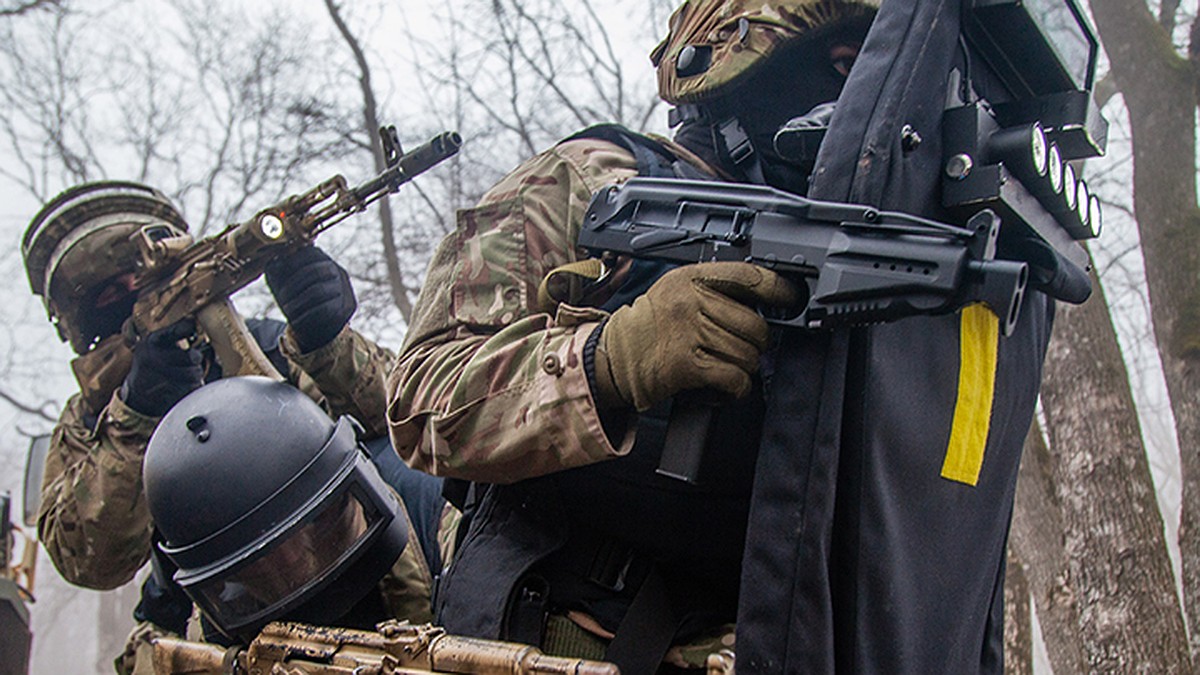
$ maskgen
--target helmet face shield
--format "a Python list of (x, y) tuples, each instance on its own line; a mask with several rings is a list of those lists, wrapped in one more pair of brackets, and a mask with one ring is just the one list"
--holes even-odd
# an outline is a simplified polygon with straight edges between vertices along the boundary
[(251, 558), (230, 568), (213, 571), (192, 580), (180, 579), (191, 596), (208, 616), (225, 632), (233, 634), (244, 626), (258, 624), (266, 617), (280, 616), (315, 592), (318, 586), (337, 576), (340, 569), (350, 564), (371, 542), (391, 519), (391, 515), (384, 512), (356, 484), (333, 495), (285, 533), (269, 542)]
[(333, 625), (373, 590), (401, 554), (408, 541), (408, 522), (398, 497), (382, 478), (357, 438), (360, 427), (348, 416), (333, 422), (318, 405), (293, 386), (260, 377), (230, 377), (205, 385), (182, 399), (163, 417), (149, 442), (143, 464), (143, 480), (150, 517), (163, 540), (158, 547), (177, 567), (174, 579), (219, 630), (232, 638), (250, 641), (266, 622), (283, 619)]

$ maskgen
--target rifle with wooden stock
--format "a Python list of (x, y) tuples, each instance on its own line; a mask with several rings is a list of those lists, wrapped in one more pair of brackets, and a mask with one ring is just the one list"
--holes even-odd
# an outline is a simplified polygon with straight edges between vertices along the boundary
[(393, 126), (380, 129), (388, 168), (360, 185), (350, 186), (342, 175), (336, 175), (308, 190), (263, 209), (247, 221), (230, 225), (215, 235), (199, 240), (162, 225), (147, 225), (135, 235), (141, 259), (134, 286), (139, 295), (124, 333), (133, 340), (192, 316), (211, 344), (218, 361), (227, 375), (263, 375), (281, 380), (229, 301), (230, 296), (259, 277), (270, 260), (312, 242), (317, 235), (400, 188), (405, 183), (458, 152), (463, 139), (455, 132), (443, 132), (411, 152), (403, 153)]

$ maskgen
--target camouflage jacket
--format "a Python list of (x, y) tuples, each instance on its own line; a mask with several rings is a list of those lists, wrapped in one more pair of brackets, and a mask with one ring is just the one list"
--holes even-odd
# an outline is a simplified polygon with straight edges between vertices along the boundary
[[(77, 393), (70, 398), (54, 430), (46, 463), (38, 521), (39, 538), (59, 572), (70, 583), (94, 589), (112, 589), (129, 581), (150, 556), (151, 525), (142, 487), (142, 457), (158, 418), (145, 416), (126, 405), (115, 390), (107, 395), (108, 404), (96, 414), (84, 401), (97, 399), (93, 391)], [(347, 327), (326, 347), (301, 355), (288, 330), (279, 343), (289, 362), (288, 380), (323, 405), (331, 415), (350, 414), (363, 423), (369, 433), (384, 434), (385, 377), (395, 356)]]
[[(583, 366), (583, 344), (607, 314), (584, 305), (582, 289), (573, 289), (569, 301), (554, 308), (538, 306), (538, 286), (551, 270), (581, 257), (574, 244), (592, 194), (605, 185), (637, 175), (635, 158), (626, 150), (601, 139), (568, 140), (524, 163), (494, 186), (476, 207), (458, 212), (457, 230), (442, 241), (431, 263), (406, 341), (389, 380), (388, 420), (393, 446), (413, 467), (440, 475), (492, 483), (509, 483), (622, 455), (632, 449), (634, 430), (611, 440), (603, 431)], [(703, 668), (708, 655), (733, 646), (733, 625), (714, 626), (670, 650), (663, 661), (679, 668)], [(659, 137), (676, 154), (699, 168), (706, 165), (686, 150)], [(600, 658), (605, 640), (591, 637), (599, 645), (594, 652), (563, 652)], [(589, 626), (587, 618), (571, 617), (570, 623)]]
[[(581, 358), (585, 342), (606, 315), (601, 310), (564, 303), (554, 308), (538, 307), (538, 288), (543, 278), (555, 268), (579, 258), (574, 243), (592, 194), (603, 186), (636, 176), (636, 163), (629, 151), (601, 139), (568, 140), (522, 164), (491, 189), (476, 207), (458, 212), (456, 231), (443, 240), (432, 259), (405, 343), (389, 381), (388, 421), (393, 445), (410, 465), (433, 474), (491, 483), (509, 483), (626, 454), (632, 447), (634, 430), (611, 440), (603, 431)], [(682, 148), (659, 138), (681, 157), (699, 166), (704, 164)]]

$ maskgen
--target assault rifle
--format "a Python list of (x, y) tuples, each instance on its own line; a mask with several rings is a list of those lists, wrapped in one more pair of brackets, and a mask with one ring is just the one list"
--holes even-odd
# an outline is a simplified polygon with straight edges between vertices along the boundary
[(317, 235), (400, 188), (403, 184), (456, 153), (463, 139), (455, 132), (444, 132), (409, 153), (402, 152), (394, 127), (384, 127), (381, 132), (388, 168), (373, 178), (352, 188), (340, 173), (307, 191), (263, 209), (246, 222), (231, 225), (216, 235), (197, 241), (159, 224), (147, 226), (136, 235), (141, 261), (134, 285), (139, 295), (125, 330), (133, 339), (166, 327), (192, 316), (212, 344), (217, 360), (227, 374), (279, 376), (260, 349), (229, 300), (230, 296), (259, 277), (271, 259), (311, 242)]
[(830, 328), (888, 321), (914, 315), (950, 313), (970, 303), (985, 302), (1001, 320), (1002, 331), (1008, 335), (1016, 325), (1028, 277), (1028, 267), (1024, 262), (995, 259), (1001, 223), (992, 210), (982, 210), (961, 227), (902, 213), (881, 211), (869, 206), (816, 201), (765, 186), (669, 179), (635, 178), (600, 190), (592, 199), (577, 243), (597, 255), (612, 253), (677, 263), (709, 261), (747, 261), (769, 268), (795, 280), (807, 292), (803, 306), (788, 314), (769, 313), (764, 317), (772, 323), (803, 328)]
[(411, 675), (437, 673), (453, 673), (477, 675), (619, 675), (618, 667), (609, 663), (544, 655), (536, 648), (528, 645), (450, 635), (439, 627), (388, 621), (377, 626), (377, 632), (279, 622), (268, 624), (247, 648), (229, 648), (172, 638), (154, 639), (153, 667), (157, 675), (230, 675), (236, 673), (285, 673), (289, 675), (325, 675), (342, 674), (381, 675)]

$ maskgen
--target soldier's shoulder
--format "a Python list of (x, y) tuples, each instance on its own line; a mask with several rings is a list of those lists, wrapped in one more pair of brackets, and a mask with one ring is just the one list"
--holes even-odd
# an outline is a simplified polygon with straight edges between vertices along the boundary
[(560, 143), (558, 147), (561, 155), (582, 165), (600, 167), (616, 167), (620, 170), (651, 171), (651, 165), (661, 166), (682, 164), (691, 165), (690, 173), (715, 177), (718, 173), (698, 156), (683, 146), (670, 139), (655, 133), (639, 133), (617, 124), (601, 124), (586, 129)]
[[(557, 158), (581, 167), (604, 167), (633, 168), (637, 165), (635, 157), (619, 134), (613, 132), (614, 126), (599, 126), (587, 129), (560, 141), (550, 151)], [(633, 132), (627, 132), (631, 139)]]
[(636, 173), (636, 161), (632, 154), (617, 144), (600, 139), (574, 137), (560, 142), (525, 161), (498, 182), (480, 201), (485, 205), (509, 200), (519, 195), (529, 196), (537, 192), (537, 198), (554, 200), (573, 192), (584, 191), (590, 193), (607, 184), (624, 179)]

